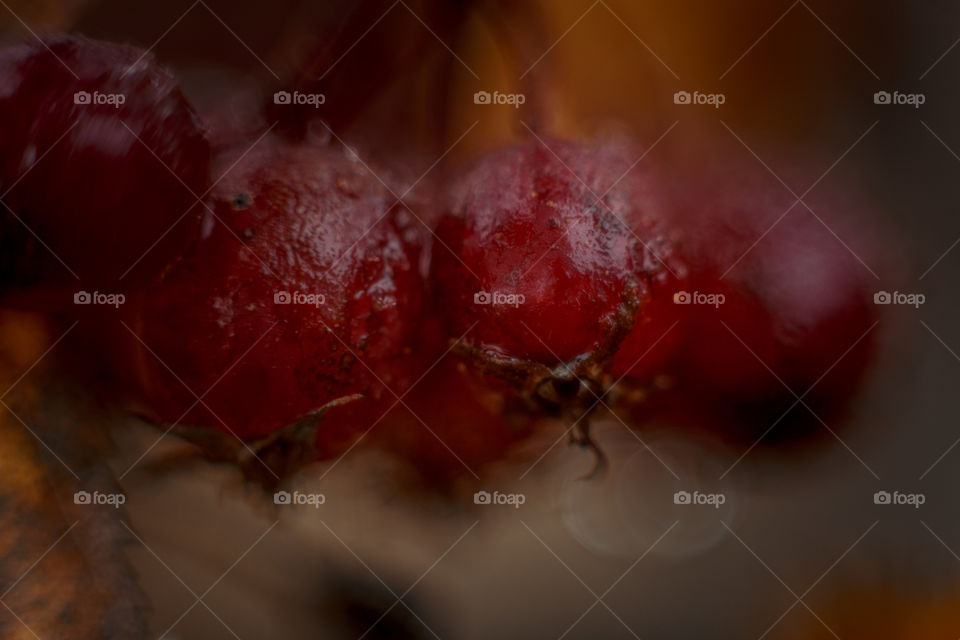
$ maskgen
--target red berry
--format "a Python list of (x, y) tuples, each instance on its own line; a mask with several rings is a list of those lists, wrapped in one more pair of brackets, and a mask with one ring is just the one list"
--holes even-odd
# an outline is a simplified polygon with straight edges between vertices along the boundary
[[(771, 428), (767, 440), (784, 439), (817, 431), (826, 433), (819, 420), (828, 421), (847, 405), (864, 374), (872, 352), (871, 330), (877, 315), (871, 301), (873, 276), (860, 260), (870, 254), (827, 207), (817, 206), (818, 219), (799, 203), (777, 222), (794, 200), (767, 185), (720, 179), (716, 185), (693, 187), (689, 181), (684, 183), (682, 253), (691, 270), (687, 281), (673, 283), (660, 298), (668, 305), (674, 292), (723, 296), (723, 304), (674, 304), (679, 323), (676, 332), (683, 345), (667, 370), (676, 389), (669, 400), (687, 413), (698, 413), (701, 425), (734, 439), (757, 440)], [(800, 395), (813, 412), (795, 402)]]
[[(517, 382), (520, 387), (538, 392), (543, 399), (563, 404), (563, 397), (582, 394), (577, 379), (599, 384), (611, 359), (630, 327), (644, 321), (644, 309), (652, 288), (667, 276), (672, 257), (660, 206), (638, 168), (628, 172), (632, 158), (611, 147), (585, 147), (572, 143), (551, 141), (548, 148), (536, 141), (483, 157), (453, 185), (449, 212), (437, 227), (441, 245), (434, 249), (433, 277), (449, 337), (457, 337), (467, 332), (459, 351), (470, 354), (480, 367)], [(595, 398), (587, 392), (588, 404)]]
[(511, 449), (516, 448), (530, 433), (530, 424), (521, 416), (505, 417), (504, 396), (486, 388), (464, 365), (452, 356), (445, 356), (404, 399), (404, 404), (395, 406), (371, 433), (370, 442), (403, 462), (423, 484), (438, 488), (450, 488), (458, 478), (470, 484), (474, 475), (482, 477), (489, 467), (508, 458)]
[[(440, 222), (433, 274), (449, 338), (468, 332), (459, 347), (480, 369), (511, 381), (520, 391), (561, 408), (594, 404), (599, 391), (622, 378), (621, 395), (642, 424), (662, 402), (674, 407), (677, 421), (690, 420), (732, 438), (756, 438), (791, 407), (795, 400), (829, 371), (804, 401), (825, 415), (847, 403), (865, 369), (870, 341), (857, 342), (873, 322), (866, 271), (841, 243), (813, 217), (797, 209), (754, 248), (750, 247), (792, 203), (762, 186), (727, 180), (718, 189), (693, 189), (687, 180), (666, 206), (639, 168), (621, 177), (615, 166), (629, 166), (614, 149), (550, 142), (557, 157), (541, 144), (530, 144), (487, 156), (453, 186), (451, 212)], [(500, 301), (483, 299), (474, 300), (476, 292), (522, 295)], [(673, 391), (652, 401), (649, 391), (672, 385)], [(604, 205), (595, 205), (595, 194), (603, 196)]]
[[(206, 237), (147, 296), (140, 335), (153, 354), (142, 353), (149, 406), (160, 421), (231, 432), (246, 440), (265, 436), (330, 403), (362, 394), (349, 408), (349, 425), (332, 414), (320, 424), (318, 445), (331, 456), (379, 417), (410, 382), (417, 358), (409, 352), (422, 300), (421, 236), (409, 214), (368, 170), (342, 148), (281, 145), (264, 141), (264, 147), (242, 158), (213, 192), (213, 203), (218, 219)], [(237, 159), (234, 153), (221, 164), (227, 168)], [(205, 397), (197, 406), (191, 391)]]
[[(0, 52), (0, 191), (4, 205), (0, 211), (0, 284), (9, 303), (15, 296), (27, 296), (26, 306), (70, 305), (75, 290), (127, 290), (155, 277), (196, 234), (201, 210), (195, 199), (206, 191), (209, 178), (209, 148), (202, 128), (173, 77), (139, 49), (75, 37), (61, 37), (9, 47)], [(53, 293), (60, 295), (53, 303), (48, 296)]]

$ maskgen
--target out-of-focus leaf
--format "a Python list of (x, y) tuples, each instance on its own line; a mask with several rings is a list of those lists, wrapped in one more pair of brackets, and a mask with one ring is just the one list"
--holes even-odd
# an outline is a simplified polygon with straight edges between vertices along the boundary
[(74, 496), (79, 491), (120, 496), (121, 492), (98, 454), (103, 448), (102, 429), (67, 392), (56, 392), (44, 368), (44, 359), (18, 382), (49, 346), (47, 338), (26, 316), (0, 316), (0, 529), (0, 638), (130, 639), (148, 637), (144, 614), (147, 606), (123, 549), (133, 538), (123, 522), (123, 509), (109, 504), (78, 504)]

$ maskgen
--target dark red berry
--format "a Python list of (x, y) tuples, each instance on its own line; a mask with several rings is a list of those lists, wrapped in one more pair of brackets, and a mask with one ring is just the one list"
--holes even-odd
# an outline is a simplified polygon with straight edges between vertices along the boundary
[(531, 424), (522, 415), (506, 416), (504, 396), (487, 388), (467, 366), (451, 354), (431, 369), (403, 401), (390, 411), (371, 433), (370, 442), (402, 462), (420, 482), (430, 487), (448, 489), (459, 479), (470, 484), (476, 476), (482, 477), (490, 471), (491, 466), (508, 459), (510, 454), (531, 433)]
[(673, 261), (662, 208), (640, 168), (629, 171), (633, 159), (614, 147), (585, 147), (569, 142), (531, 142), (483, 157), (453, 184), (448, 212), (437, 228), (440, 245), (434, 249), (433, 278), (449, 338), (466, 334), (458, 348), (481, 368), (513, 382), (552, 404), (564, 404), (569, 397), (583, 396), (590, 404), (594, 398), (579, 382), (599, 386), (609, 370), (609, 362), (632, 326), (645, 323), (645, 308), (652, 288), (669, 275)]
[(0, 283), (7, 303), (41, 307), (70, 305), (74, 290), (130, 290), (155, 277), (197, 233), (201, 212), (197, 199), (209, 185), (209, 150), (203, 129), (172, 76), (140, 49), (75, 37), (60, 37), (8, 47), (0, 52), (0, 193)]
[[(513, 387), (551, 407), (592, 407), (610, 383), (620, 381), (614, 396), (633, 409), (640, 427), (662, 406), (670, 406), (677, 423), (690, 421), (729, 438), (757, 438), (793, 406), (797, 397), (816, 385), (804, 400), (818, 415), (794, 419), (806, 409), (798, 402), (778, 434), (796, 433), (798, 423), (808, 429), (849, 401), (870, 355), (868, 333), (875, 315), (869, 301), (869, 271), (818, 219), (799, 208), (754, 244), (792, 202), (764, 185), (722, 179), (710, 190), (703, 180), (684, 180), (679, 194), (638, 169), (623, 175), (624, 159), (615, 149), (550, 142), (553, 152), (537, 142), (484, 157), (453, 186), (450, 211), (439, 224), (433, 274), (449, 338), (468, 332), (457, 348), (482, 370), (509, 381)], [(494, 293), (517, 297), (489, 300)]]
[[(159, 421), (230, 432), (246, 440), (265, 437), (332, 403), (353, 399), (351, 405), (320, 423), (317, 443), (321, 451), (332, 456), (375, 422), (409, 383), (418, 358), (410, 349), (422, 301), (423, 274), (421, 235), (412, 217), (354, 155), (339, 147), (292, 146), (264, 141), (265, 146), (242, 157), (212, 194), (217, 220), (194, 249), (148, 295), (138, 332), (147, 347), (141, 354), (148, 406)], [(238, 156), (232, 153), (220, 165), (229, 168)], [(204, 396), (198, 404), (193, 393)]]
[[(686, 279), (671, 284), (660, 298), (663, 306), (673, 306), (678, 322), (675, 332), (682, 346), (665, 369), (674, 391), (662, 398), (685, 414), (697, 413), (696, 423), (731, 438), (754, 441), (765, 435), (767, 440), (785, 439), (814, 432), (827, 433), (822, 425), (847, 405), (863, 377), (871, 357), (876, 310), (871, 303), (873, 279), (869, 265), (872, 249), (850, 232), (855, 227), (839, 218), (829, 206), (818, 206), (815, 216), (801, 204), (794, 206), (789, 194), (769, 185), (720, 178), (710, 186), (703, 180), (683, 183), (684, 196), (677, 199), (684, 232), (679, 244), (690, 273)], [(690, 304), (672, 304), (674, 293), (685, 297)], [(710, 304), (708, 296), (722, 296), (722, 304)], [(796, 401), (800, 395), (809, 409)]]

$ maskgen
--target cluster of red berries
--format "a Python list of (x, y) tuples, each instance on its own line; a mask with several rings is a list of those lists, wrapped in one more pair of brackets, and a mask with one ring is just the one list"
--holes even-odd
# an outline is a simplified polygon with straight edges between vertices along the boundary
[[(206, 131), (170, 75), (136, 49), (66, 36), (0, 51), (0, 246), (0, 300), (6, 306), (78, 315), (90, 329), (85, 334), (144, 416), (202, 444), (209, 457), (238, 460), (252, 453), (274, 471), (342, 454), (363, 438), (416, 463), (425, 474), (453, 475), (494, 460), (528, 434), (538, 417), (561, 417), (589, 443), (588, 416), (612, 408), (640, 427), (654, 415), (736, 440), (796, 432), (783, 422), (812, 423), (790, 414), (798, 395), (821, 420), (844, 405), (870, 354), (862, 337), (874, 320), (865, 284), (855, 260), (811, 218), (791, 218), (754, 247), (767, 211), (782, 205), (766, 189), (720, 189), (677, 197), (647, 166), (620, 173), (631, 164), (625, 148), (538, 139), (483, 156), (412, 209), (390, 188), (390, 167), (371, 168), (342, 145), (276, 138), (240, 140), (211, 152)], [(119, 309), (73, 304), (77, 290), (122, 293)]]

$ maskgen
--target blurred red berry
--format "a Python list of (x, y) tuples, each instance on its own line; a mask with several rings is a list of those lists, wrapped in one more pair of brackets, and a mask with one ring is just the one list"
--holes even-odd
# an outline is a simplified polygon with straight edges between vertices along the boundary
[[(765, 435), (767, 440), (789, 439), (818, 431), (826, 433), (819, 420), (828, 421), (848, 405), (864, 375), (872, 356), (872, 330), (878, 315), (871, 299), (874, 276), (860, 255), (872, 256), (872, 248), (858, 236), (853, 222), (843, 220), (827, 205), (814, 216), (800, 203), (791, 209), (792, 199), (776, 187), (731, 179), (683, 183), (684, 196), (676, 198), (684, 231), (680, 250), (690, 267), (687, 281), (674, 283), (664, 296), (665, 301), (677, 292), (686, 297), (687, 304), (674, 305), (679, 318), (676, 333), (682, 345), (668, 369), (675, 390), (664, 399), (686, 414), (697, 414), (699, 424), (731, 438), (754, 441)], [(796, 401), (799, 395), (809, 409)]]
[(5, 303), (40, 308), (62, 308), (72, 303), (73, 292), (80, 290), (129, 291), (152, 279), (196, 236), (202, 210), (195, 197), (203, 194), (209, 183), (209, 150), (203, 129), (172, 75), (157, 65), (147, 53), (132, 47), (69, 36), (11, 46), (0, 51), (0, 194), (0, 286)]
[(448, 488), (458, 479), (471, 483), (474, 475), (482, 476), (490, 466), (508, 459), (511, 450), (517, 447), (531, 433), (531, 424), (521, 415), (507, 415), (502, 395), (486, 388), (463, 363), (449, 354), (430, 371), (400, 404), (393, 408), (370, 435), (371, 444), (384, 450), (404, 463), (423, 484), (440, 488)]

